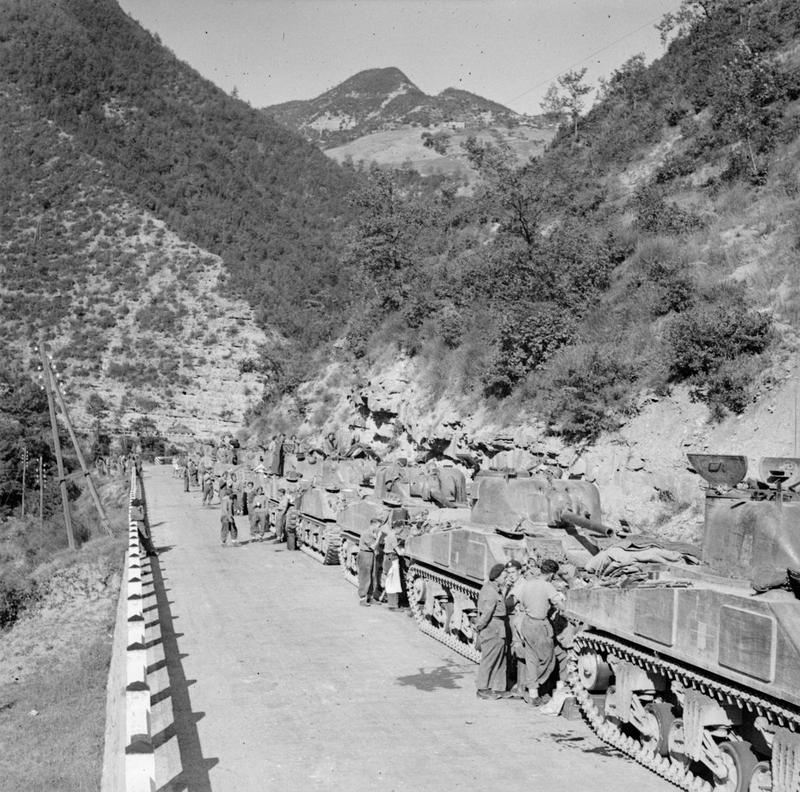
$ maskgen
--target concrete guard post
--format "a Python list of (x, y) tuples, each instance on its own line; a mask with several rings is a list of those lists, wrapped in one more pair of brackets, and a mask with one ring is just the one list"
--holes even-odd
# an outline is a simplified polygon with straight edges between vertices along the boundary
[(151, 730), (151, 692), (147, 682), (147, 650), (145, 638), (145, 619), (143, 609), (143, 583), (144, 555), (140, 540), (137, 520), (142, 508), (133, 505), (139, 494), (135, 467), (131, 475), (131, 488), (129, 514), (129, 542), (126, 558), (125, 576), (127, 591), (127, 633), (125, 659), (126, 672), (125, 703), (125, 792), (155, 792), (155, 758)]

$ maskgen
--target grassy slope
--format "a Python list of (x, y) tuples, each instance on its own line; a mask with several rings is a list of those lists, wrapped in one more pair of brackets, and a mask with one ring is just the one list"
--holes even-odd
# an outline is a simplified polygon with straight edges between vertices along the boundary
[[(13, 790), (86, 792), (99, 789), (102, 766), (107, 679), (125, 539), (94, 538), (74, 552), (63, 550), (41, 556), (39, 565), (28, 573), (37, 583), (41, 596), (0, 639), (0, 743), (0, 790)], [(126, 478), (102, 483), (100, 493), (118, 535), (124, 536), (127, 483)], [(98, 530), (89, 497), (85, 492), (73, 506), (76, 520)]]
[(324, 150), (328, 156), (340, 163), (349, 158), (355, 163), (362, 161), (397, 168), (403, 167), (408, 163), (423, 176), (442, 174), (457, 177), (473, 183), (477, 177), (475, 170), (471, 168), (460, 145), (470, 135), (475, 135), (481, 142), (494, 141), (500, 138), (509, 144), (520, 163), (534, 156), (539, 156), (553, 136), (554, 130), (520, 126), (510, 130), (477, 130), (449, 131), (449, 149), (443, 156), (424, 146), (421, 136), (424, 131), (436, 132), (436, 128), (415, 127), (377, 132), (359, 138), (347, 144)]

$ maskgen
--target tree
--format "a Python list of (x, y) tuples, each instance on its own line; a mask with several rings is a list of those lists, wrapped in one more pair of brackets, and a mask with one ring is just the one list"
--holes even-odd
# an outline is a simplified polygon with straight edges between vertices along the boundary
[(565, 112), (569, 115), (572, 121), (574, 138), (577, 139), (578, 129), (578, 120), (585, 105), (584, 97), (591, 91), (591, 86), (584, 84), (583, 80), (587, 71), (587, 66), (579, 70), (570, 70), (566, 72), (557, 79), (558, 88), (554, 83), (549, 87), (541, 106), (548, 116), (560, 116)]
[(753, 177), (760, 175), (756, 155), (758, 151), (770, 148), (773, 142), (778, 113), (771, 105), (782, 96), (779, 76), (773, 61), (754, 51), (741, 39), (733, 47), (729, 57), (719, 73), (717, 89), (712, 98), (712, 123), (717, 127), (727, 131), (734, 140), (744, 145)]
[(447, 153), (450, 141), (450, 135), (443, 130), (433, 133), (427, 131), (422, 133), (421, 137), (424, 147), (433, 149), (437, 153), (443, 156)]
[(647, 80), (647, 72), (645, 64), (645, 57), (642, 52), (631, 57), (618, 69), (614, 71), (608, 80), (601, 80), (602, 93), (604, 98), (619, 98), (635, 111), (640, 101), (647, 98), (650, 89)]
[(478, 172), (482, 178), (478, 199), (491, 214), (492, 219), (500, 222), (502, 229), (522, 238), (529, 247), (534, 244), (538, 235), (538, 224), (541, 213), (540, 200), (541, 187), (533, 177), (531, 164), (518, 167), (513, 152), (507, 144), (480, 143), (474, 135), (461, 144), (471, 164)]
[(710, 19), (715, 11), (724, 0), (682, 0), (680, 7), (676, 12), (667, 12), (655, 28), (659, 31), (662, 44), (666, 47), (671, 33), (675, 30), (677, 38), (684, 38), (699, 23)]
[(350, 231), (344, 257), (346, 265), (364, 273), (370, 280), (381, 306), (389, 311), (398, 309), (412, 290), (425, 239), (425, 231), (436, 221), (422, 195), (412, 195), (410, 188), (400, 185), (401, 174), (385, 172), (374, 166), (370, 171), (368, 182), (350, 199), (359, 212), (359, 217)]

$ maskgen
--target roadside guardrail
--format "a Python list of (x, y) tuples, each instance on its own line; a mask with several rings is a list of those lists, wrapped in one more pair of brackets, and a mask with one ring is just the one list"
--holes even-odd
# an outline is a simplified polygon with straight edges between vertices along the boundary
[(125, 657), (126, 674), (125, 701), (125, 792), (155, 792), (155, 758), (151, 727), (151, 693), (147, 677), (147, 645), (145, 637), (144, 597), (143, 584), (145, 574), (149, 574), (149, 563), (139, 535), (139, 522), (146, 520), (146, 504), (141, 482), (134, 467), (131, 474), (129, 517), (129, 539), (126, 555), (123, 583), (126, 587), (127, 607), (127, 633)]

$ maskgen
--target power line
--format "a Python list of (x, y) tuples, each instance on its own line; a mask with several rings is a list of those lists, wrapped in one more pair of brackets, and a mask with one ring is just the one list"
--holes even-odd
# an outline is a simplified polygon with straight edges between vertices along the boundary
[(517, 96), (504, 102), (504, 104), (509, 105), (541, 87), (553, 81), (567, 72), (588, 61), (597, 55), (615, 46), (630, 37), (659, 21), (664, 16), (662, 14), (612, 42), (586, 56), (582, 59), (563, 69), (554, 75), (536, 84)]

